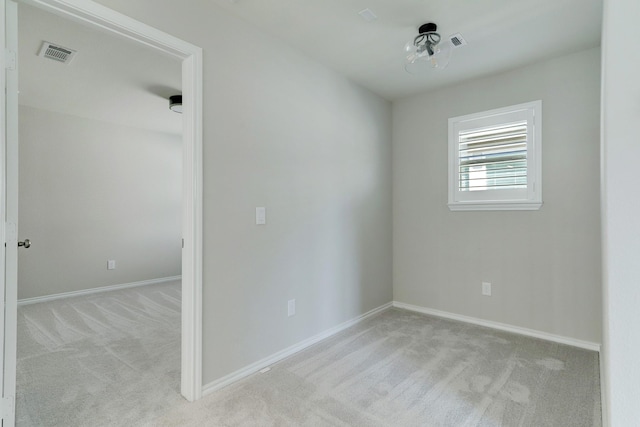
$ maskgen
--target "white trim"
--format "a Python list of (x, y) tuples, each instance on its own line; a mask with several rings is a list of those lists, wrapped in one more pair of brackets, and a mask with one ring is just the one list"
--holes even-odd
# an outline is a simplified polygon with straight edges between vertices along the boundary
[(603, 347), (601, 351), (599, 357), (600, 388), (601, 414), (603, 427), (610, 427), (608, 406), (609, 404), (606, 391), (607, 389), (607, 378), (605, 377), (606, 373), (606, 363), (605, 359), (607, 355), (606, 349), (604, 347), (606, 345), (603, 341)]
[(457, 202), (453, 203), (448, 203), (448, 206), (451, 211), (490, 211), (513, 210), (538, 210), (542, 207), (542, 203), (538, 202), (528, 202), (506, 203), (493, 203), (487, 202), (479, 203), (475, 202), (467, 204), (464, 202)]
[(30, 5), (65, 18), (94, 27), (99, 27), (113, 34), (125, 37), (135, 42), (144, 44), (150, 47), (167, 53), (182, 59), (187, 58), (201, 48), (180, 39), (90, 0), (19, 0), (19, 2)]
[[(203, 67), (202, 50), (198, 47), (196, 52), (183, 61), (183, 175), (183, 236), (182, 273), (183, 278), (182, 295), (182, 340), (181, 393), (189, 402), (202, 398), (202, 293), (203, 247), (203, 159), (202, 133), (203, 121), (202, 115), (203, 103)], [(193, 144), (186, 144), (189, 139)], [(185, 119), (191, 117), (190, 121)]]
[(1, 124), (0, 151), (2, 159), (0, 192), (1, 220), (2, 236), (4, 243), (2, 260), (3, 270), (0, 279), (2, 283), (2, 308), (1, 312), (2, 344), (0, 361), (2, 365), (2, 397), (1, 401), (2, 411), (1, 416), (3, 426), (13, 426), (15, 422), (15, 408), (17, 357), (17, 280), (18, 184), (18, 70), (19, 64), (15, 63), (8, 67), (7, 49), (12, 57), (17, 57), (18, 47), (18, 4), (12, 0), (2, 1), (2, 16), (0, 20), (0, 29), (3, 60), (0, 83), (2, 95), (0, 97), (2, 120)]
[[(448, 206), (451, 211), (492, 210), (538, 210), (542, 205), (542, 100), (525, 103), (457, 117), (449, 118), (448, 123)], [(527, 174), (528, 184), (526, 189), (493, 189), (486, 191), (459, 191), (460, 166), (459, 161), (459, 134), (460, 130), (483, 128), (511, 122), (517, 120), (527, 120), (528, 133), (527, 148)]]
[(590, 342), (531, 329), (511, 325), (457, 314), (439, 310), (394, 301), (393, 306), (398, 308), (430, 315), (477, 325), (503, 331), (536, 338), (567, 345), (593, 351), (600, 352), (601, 345), (598, 343)]
[(182, 256), (182, 346), (181, 369), (181, 393), (188, 401), (200, 399), (202, 391), (202, 294), (203, 200), (202, 133), (203, 119), (202, 114), (203, 98), (203, 54), (201, 48), (117, 12), (90, 0), (20, 0), (25, 3), (69, 19), (94, 27), (98, 27), (115, 35), (124, 37), (175, 57), (182, 60), (183, 128), (183, 207), (182, 229), (184, 241)]
[(203, 386), (203, 397), (225, 387), (250, 375), (260, 371), (286, 358), (311, 346), (340, 332), (366, 319), (392, 307), (392, 303), (390, 302), (381, 306), (371, 310), (357, 317), (347, 321), (278, 352), (271, 355)]
[(601, 50), (600, 69), (601, 73), (600, 88), (600, 171), (600, 228), (601, 250), (601, 276), (602, 288), (601, 292), (602, 322), (602, 350), (599, 357), (600, 367), (601, 413), (603, 427), (610, 427), (610, 399), (611, 390), (609, 380), (609, 372), (608, 363), (610, 355), (609, 342), (609, 323), (610, 319), (609, 310), (609, 282), (608, 273), (610, 261), (608, 257), (609, 252), (608, 195), (607, 186), (608, 182), (607, 151), (605, 145), (605, 139), (608, 128), (605, 106), (611, 105), (608, 103), (609, 93), (606, 81), (608, 74), (609, 54), (609, 30), (610, 26), (609, 9), (613, 6), (608, 3), (603, 6), (603, 26), (601, 34)]
[(174, 276), (170, 277), (160, 278), (120, 284), (105, 286), (94, 288), (67, 292), (36, 297), (20, 299), (18, 301), (18, 306), (21, 306), (50, 301), (72, 297), (83, 296), (124, 289), (168, 282), (180, 280), (182, 276)]

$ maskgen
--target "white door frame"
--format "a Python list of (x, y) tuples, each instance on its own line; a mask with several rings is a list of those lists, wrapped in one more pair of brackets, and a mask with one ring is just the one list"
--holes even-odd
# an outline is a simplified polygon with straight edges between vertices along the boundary
[(202, 134), (202, 49), (145, 24), (89, 0), (17, 0), (26, 4), (31, 5), (66, 18), (106, 30), (116, 35), (125, 37), (171, 55), (182, 61), (183, 127), (183, 160), (182, 219), (183, 246), (182, 257), (182, 330), (181, 393), (190, 402), (202, 397), (202, 234), (203, 209)]
[[(17, 3), (12, 0), (0, 0), (1, 17), (0, 45), (3, 49), (2, 62), (0, 69), (0, 96), (0, 119), (2, 123), (0, 135), (0, 156), (2, 160), (0, 165), (2, 185), (0, 185), (0, 218), (1, 250), (0, 258), (2, 287), (2, 311), (1, 320), (2, 350), (0, 357), (4, 368), (1, 376), (2, 395), (0, 416), (4, 427), (15, 424), (16, 361), (17, 339), (17, 286), (4, 286), (8, 283), (17, 284), (17, 216), (18, 212), (17, 197), (18, 155), (17, 151), (18, 105), (18, 89), (16, 56), (17, 48)], [(6, 185), (9, 181), (17, 183), (11, 188)]]

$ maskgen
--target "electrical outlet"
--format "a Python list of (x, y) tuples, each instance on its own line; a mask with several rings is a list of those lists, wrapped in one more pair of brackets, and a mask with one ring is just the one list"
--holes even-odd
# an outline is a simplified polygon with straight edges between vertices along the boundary
[(295, 315), (296, 308), (295, 305), (296, 302), (295, 299), (293, 299), (288, 301), (288, 317)]
[(107, 264), (107, 268), (108, 270), (112, 270), (116, 269), (116, 261), (114, 260), (108, 260)]
[(491, 296), (492, 294), (492, 292), (491, 283), (487, 282), (482, 282), (482, 295), (487, 296)]

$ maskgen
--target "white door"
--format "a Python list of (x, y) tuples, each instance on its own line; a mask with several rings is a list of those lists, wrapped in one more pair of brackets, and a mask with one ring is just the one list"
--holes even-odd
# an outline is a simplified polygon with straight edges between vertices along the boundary
[(17, 33), (17, 3), (12, 0), (0, 0), (1, 27), (0, 36), (3, 49), (0, 83), (5, 89), (0, 91), (0, 117), (2, 128), (0, 135), (0, 155), (3, 159), (0, 163), (0, 177), (2, 181), (0, 203), (1, 229), (0, 234), (6, 245), (0, 245), (0, 258), (5, 261), (0, 263), (0, 279), (3, 285), (0, 333), (4, 344), (0, 356), (3, 368), (1, 372), (2, 387), (1, 414), (3, 427), (15, 425), (16, 358), (17, 314), (17, 281), (18, 219), (18, 108)]

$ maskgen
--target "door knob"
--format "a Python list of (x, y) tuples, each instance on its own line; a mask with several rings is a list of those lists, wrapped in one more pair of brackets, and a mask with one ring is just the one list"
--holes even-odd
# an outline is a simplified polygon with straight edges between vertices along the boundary
[(18, 242), (18, 246), (20, 247), (24, 247), (26, 249), (30, 247), (31, 245), (31, 243), (29, 239), (25, 239), (24, 241), (20, 242)]

